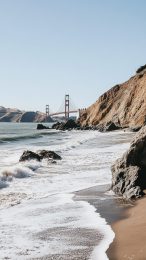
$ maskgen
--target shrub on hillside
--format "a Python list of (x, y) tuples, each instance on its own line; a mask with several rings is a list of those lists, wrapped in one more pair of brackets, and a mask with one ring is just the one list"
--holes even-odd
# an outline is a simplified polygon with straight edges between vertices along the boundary
[(146, 69), (146, 64), (142, 66), (137, 69), (136, 73), (139, 73)]

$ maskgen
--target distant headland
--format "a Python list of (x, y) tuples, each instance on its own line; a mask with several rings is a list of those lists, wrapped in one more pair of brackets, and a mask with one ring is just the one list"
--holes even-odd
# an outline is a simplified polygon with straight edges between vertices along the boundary
[(53, 120), (50, 116), (46, 118), (46, 114), (38, 111), (23, 111), (18, 109), (6, 108), (2, 106), (0, 106), (0, 122), (37, 122), (53, 122)]

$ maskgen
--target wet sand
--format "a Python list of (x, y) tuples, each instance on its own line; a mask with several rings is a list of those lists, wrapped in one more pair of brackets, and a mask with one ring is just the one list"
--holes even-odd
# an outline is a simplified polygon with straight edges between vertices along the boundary
[(116, 221), (124, 218), (125, 216), (126, 209), (130, 207), (131, 205), (131, 203), (126, 202), (121, 199), (117, 197), (109, 192), (110, 188), (110, 185), (99, 185), (101, 186), (97, 186), (87, 189), (76, 192), (75, 195), (74, 200), (79, 200), (86, 201), (92, 205), (96, 208), (101, 217), (105, 218), (107, 223), (110, 225)]
[(47, 242), (48, 241), (49, 243), (50, 238), (54, 236), (59, 238), (58, 239), (61, 241), (62, 238), (68, 243), (72, 245), (72, 248), (65, 251), (65, 253), (56, 254), (54, 249), (54, 254), (50, 254), (42, 257), (36, 258), (32, 258), (30, 259), (41, 260), (88, 260), (94, 248), (103, 238), (101, 234), (99, 233), (94, 229), (87, 229), (83, 228), (73, 229), (69, 228), (67, 229), (63, 227), (57, 227), (59, 228), (46, 229), (45, 231), (38, 233), (38, 238)]
[[(94, 229), (89, 229), (79, 228), (78, 230), (61, 228), (57, 228), (47, 229), (35, 235), (37, 239), (48, 241), (48, 243), (52, 236), (58, 237), (61, 242), (61, 237), (66, 240), (70, 242), (74, 249), (66, 251), (64, 254), (57, 254), (45, 255), (43, 257), (33, 258), (29, 259), (32, 260), (89, 260), (92, 253), (95, 247), (99, 244), (102, 239), (104, 239), (103, 235), (98, 232)], [(119, 223), (125, 219), (127, 215), (127, 209), (131, 208), (131, 204), (127, 203), (113, 195), (109, 193), (109, 185), (101, 185), (103, 186), (98, 186), (76, 192), (74, 198), (75, 201), (86, 201), (95, 207), (97, 211), (102, 217), (106, 219), (107, 224), (111, 225), (114, 232), (118, 232), (114, 229), (115, 223)], [(108, 255), (109, 259), (114, 260), (123, 260), (123, 258), (117, 258), (117, 255), (115, 255), (115, 246), (113, 242), (108, 251)], [(78, 245), (80, 249), (76, 249)], [(127, 259), (134, 259), (132, 258), (124, 258)], [(136, 258), (138, 260), (142, 260), (140, 259)]]
[[(30, 259), (37, 260), (89, 260), (92, 253), (95, 248), (100, 242), (104, 238), (101, 233), (94, 229), (87, 229), (83, 228), (75, 229), (66, 229), (58, 227), (58, 228), (47, 229), (42, 232), (35, 235), (37, 239), (42, 240), (49, 241), (54, 236), (61, 240), (62, 237), (64, 239), (72, 245), (72, 249), (67, 251), (63, 254), (57, 254), (45, 255), (43, 257), (33, 258)], [(119, 219), (123, 217), (125, 205), (123, 207), (123, 203), (118, 200), (112, 195), (108, 195), (109, 186), (105, 185), (102, 185), (79, 191), (75, 193), (74, 198), (75, 201), (87, 201), (96, 208), (98, 213), (100, 213), (101, 217), (105, 218), (108, 224), (110, 224)]]
[(116, 235), (114, 240), (107, 252), (107, 254), (110, 260), (145, 260), (146, 258), (146, 197), (142, 199), (141, 199), (136, 202), (135, 206), (129, 208), (126, 212), (125, 218), (116, 222), (112, 224), (112, 228)]

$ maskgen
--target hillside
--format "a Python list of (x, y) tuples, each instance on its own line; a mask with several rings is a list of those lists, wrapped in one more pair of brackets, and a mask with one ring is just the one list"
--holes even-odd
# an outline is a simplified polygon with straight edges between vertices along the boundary
[(83, 112), (80, 117), (79, 120), (82, 126), (91, 125), (106, 124), (111, 121), (123, 127), (135, 127), (144, 125), (146, 118), (146, 66), (141, 66), (137, 71), (136, 75), (130, 78), (129, 80), (122, 84), (117, 85), (112, 88), (106, 92), (92, 105)]
[[(6, 108), (1, 106), (0, 109), (0, 122), (45, 122), (46, 118), (46, 117), (45, 113), (42, 113), (38, 111), (37, 112), (29, 111), (22, 111), (18, 109), (16, 109)], [(53, 122), (53, 120), (49, 117), (47, 121), (49, 122)]]

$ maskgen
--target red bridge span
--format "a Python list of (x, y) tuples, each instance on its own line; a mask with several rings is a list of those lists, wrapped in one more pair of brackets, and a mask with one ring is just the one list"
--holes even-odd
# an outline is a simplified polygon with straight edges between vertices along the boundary
[(66, 120), (68, 120), (70, 116), (70, 114), (80, 113), (78, 114), (80, 115), (84, 110), (85, 112), (86, 108), (82, 109), (78, 109), (74, 108), (70, 99), (70, 96), (67, 94), (66, 96), (65, 94), (65, 98), (63, 103), (63, 107), (61, 109), (60, 108), (58, 112), (50, 112), (50, 108), (49, 105), (46, 105), (46, 121), (49, 116), (51, 117), (60, 115), (64, 115)]

